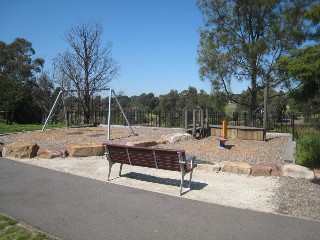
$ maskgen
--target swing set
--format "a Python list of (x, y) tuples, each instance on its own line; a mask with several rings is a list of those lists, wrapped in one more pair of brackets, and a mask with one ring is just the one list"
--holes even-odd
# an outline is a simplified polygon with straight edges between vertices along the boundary
[[(102, 89), (94, 89), (92, 90), (101, 91), (108, 91), (109, 93), (109, 98), (107, 116), (108, 121), (107, 122), (107, 141), (111, 140), (110, 139), (110, 131), (111, 113), (111, 105), (112, 97), (115, 99), (118, 106), (121, 111), (124, 118), (132, 134), (135, 134), (129, 122), (121, 105), (114, 91), (110, 88), (104, 88)], [(63, 95), (63, 100), (64, 116), (66, 121), (66, 125), (68, 126), (67, 121), (67, 116), (65, 104), (65, 94), (70, 93), (81, 91), (86, 91), (84, 90), (61, 90), (58, 94), (52, 107), (48, 115), (42, 128), (43, 132), (48, 122), (57, 103), (61, 95), (62, 97)]]

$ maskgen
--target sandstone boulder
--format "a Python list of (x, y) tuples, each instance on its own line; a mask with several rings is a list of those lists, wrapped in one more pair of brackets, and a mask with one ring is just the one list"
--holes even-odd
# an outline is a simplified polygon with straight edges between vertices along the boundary
[(161, 138), (169, 142), (170, 143), (175, 143), (181, 141), (192, 139), (193, 139), (192, 135), (187, 133), (174, 133), (170, 134), (166, 134), (161, 136)]
[(55, 149), (51, 149), (51, 150), (53, 154), (53, 158), (56, 157), (60, 157), (64, 158), (68, 156), (68, 153), (66, 149), (64, 148), (53, 148)]
[(221, 165), (221, 171), (224, 172), (234, 173), (241, 174), (245, 174), (250, 175), (251, 169), (250, 165), (246, 164), (248, 163), (238, 162), (224, 161), (220, 163)]
[(163, 144), (167, 143), (167, 141), (163, 139), (159, 139), (155, 140), (145, 140), (139, 141), (127, 142), (126, 145), (131, 146), (135, 146), (146, 147), (155, 146), (159, 144)]
[(320, 179), (320, 168), (316, 169), (314, 169), (314, 172), (315, 178)]
[(256, 176), (277, 176), (281, 175), (281, 173), (280, 169), (276, 164), (272, 163), (268, 164), (269, 163), (265, 163), (263, 164), (256, 164), (251, 167), (251, 175)]
[(39, 149), (37, 153), (37, 156), (44, 159), (52, 159), (53, 157), (53, 152), (51, 150), (47, 149)]
[(30, 142), (13, 142), (15, 143), (8, 144), (4, 146), (2, 153), (3, 157), (26, 158), (32, 158), (36, 156), (39, 149), (39, 147), (37, 144)]
[(99, 156), (103, 156), (104, 154), (104, 146), (101, 144), (72, 144), (67, 147), (67, 152), (69, 156), (78, 157)]
[(314, 179), (315, 176), (313, 171), (310, 169), (299, 165), (285, 164), (287, 165), (283, 165), (282, 168), (283, 176), (288, 176), (294, 178), (303, 178), (311, 180)]

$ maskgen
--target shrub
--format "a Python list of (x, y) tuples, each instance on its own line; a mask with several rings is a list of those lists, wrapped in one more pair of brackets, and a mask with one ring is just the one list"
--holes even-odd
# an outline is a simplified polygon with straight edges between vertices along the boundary
[(311, 129), (307, 130), (300, 130), (297, 135), (297, 149), (295, 155), (296, 163), (303, 166), (307, 167), (312, 168), (320, 167), (320, 131), (316, 131)]

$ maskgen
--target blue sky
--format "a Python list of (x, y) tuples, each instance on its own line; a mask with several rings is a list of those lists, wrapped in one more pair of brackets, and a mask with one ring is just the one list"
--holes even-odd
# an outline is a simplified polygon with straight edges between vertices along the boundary
[[(180, 92), (191, 86), (204, 90), (209, 93), (211, 88), (208, 81), (202, 82), (199, 77), (198, 72), (199, 67), (196, 60), (199, 37), (198, 30), (203, 23), (201, 14), (196, 5), (194, 0), (49, 0), (1, 0), (0, 19), (0, 40), (10, 44), (17, 36), (31, 41), (36, 52), (36, 56), (46, 59), (45, 70), (50, 71), (53, 58), (60, 52), (66, 51), (69, 45), (63, 40), (64, 32), (82, 21), (92, 20), (102, 24), (104, 31), (103, 42), (113, 42), (112, 57), (116, 59), (121, 69), (119, 77), (111, 82), (110, 86), (117, 92), (122, 91), (129, 96), (152, 92), (156, 95), (168, 93), (172, 88)], [(236, 86), (235, 93), (243, 90), (241, 86)]]

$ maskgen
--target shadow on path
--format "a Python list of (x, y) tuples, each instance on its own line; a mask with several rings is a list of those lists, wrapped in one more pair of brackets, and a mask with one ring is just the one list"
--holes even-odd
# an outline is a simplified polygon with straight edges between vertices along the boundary
[[(132, 172), (128, 172), (130, 173), (122, 174), (121, 177), (123, 177), (149, 182), (167, 185), (180, 187), (180, 180), (168, 178), (158, 177), (140, 173)], [(200, 190), (206, 187), (209, 184), (198, 182), (191, 181), (191, 189), (196, 190)], [(184, 183), (184, 185), (187, 185), (189, 182), (189, 177), (190, 176), (186, 175)]]

